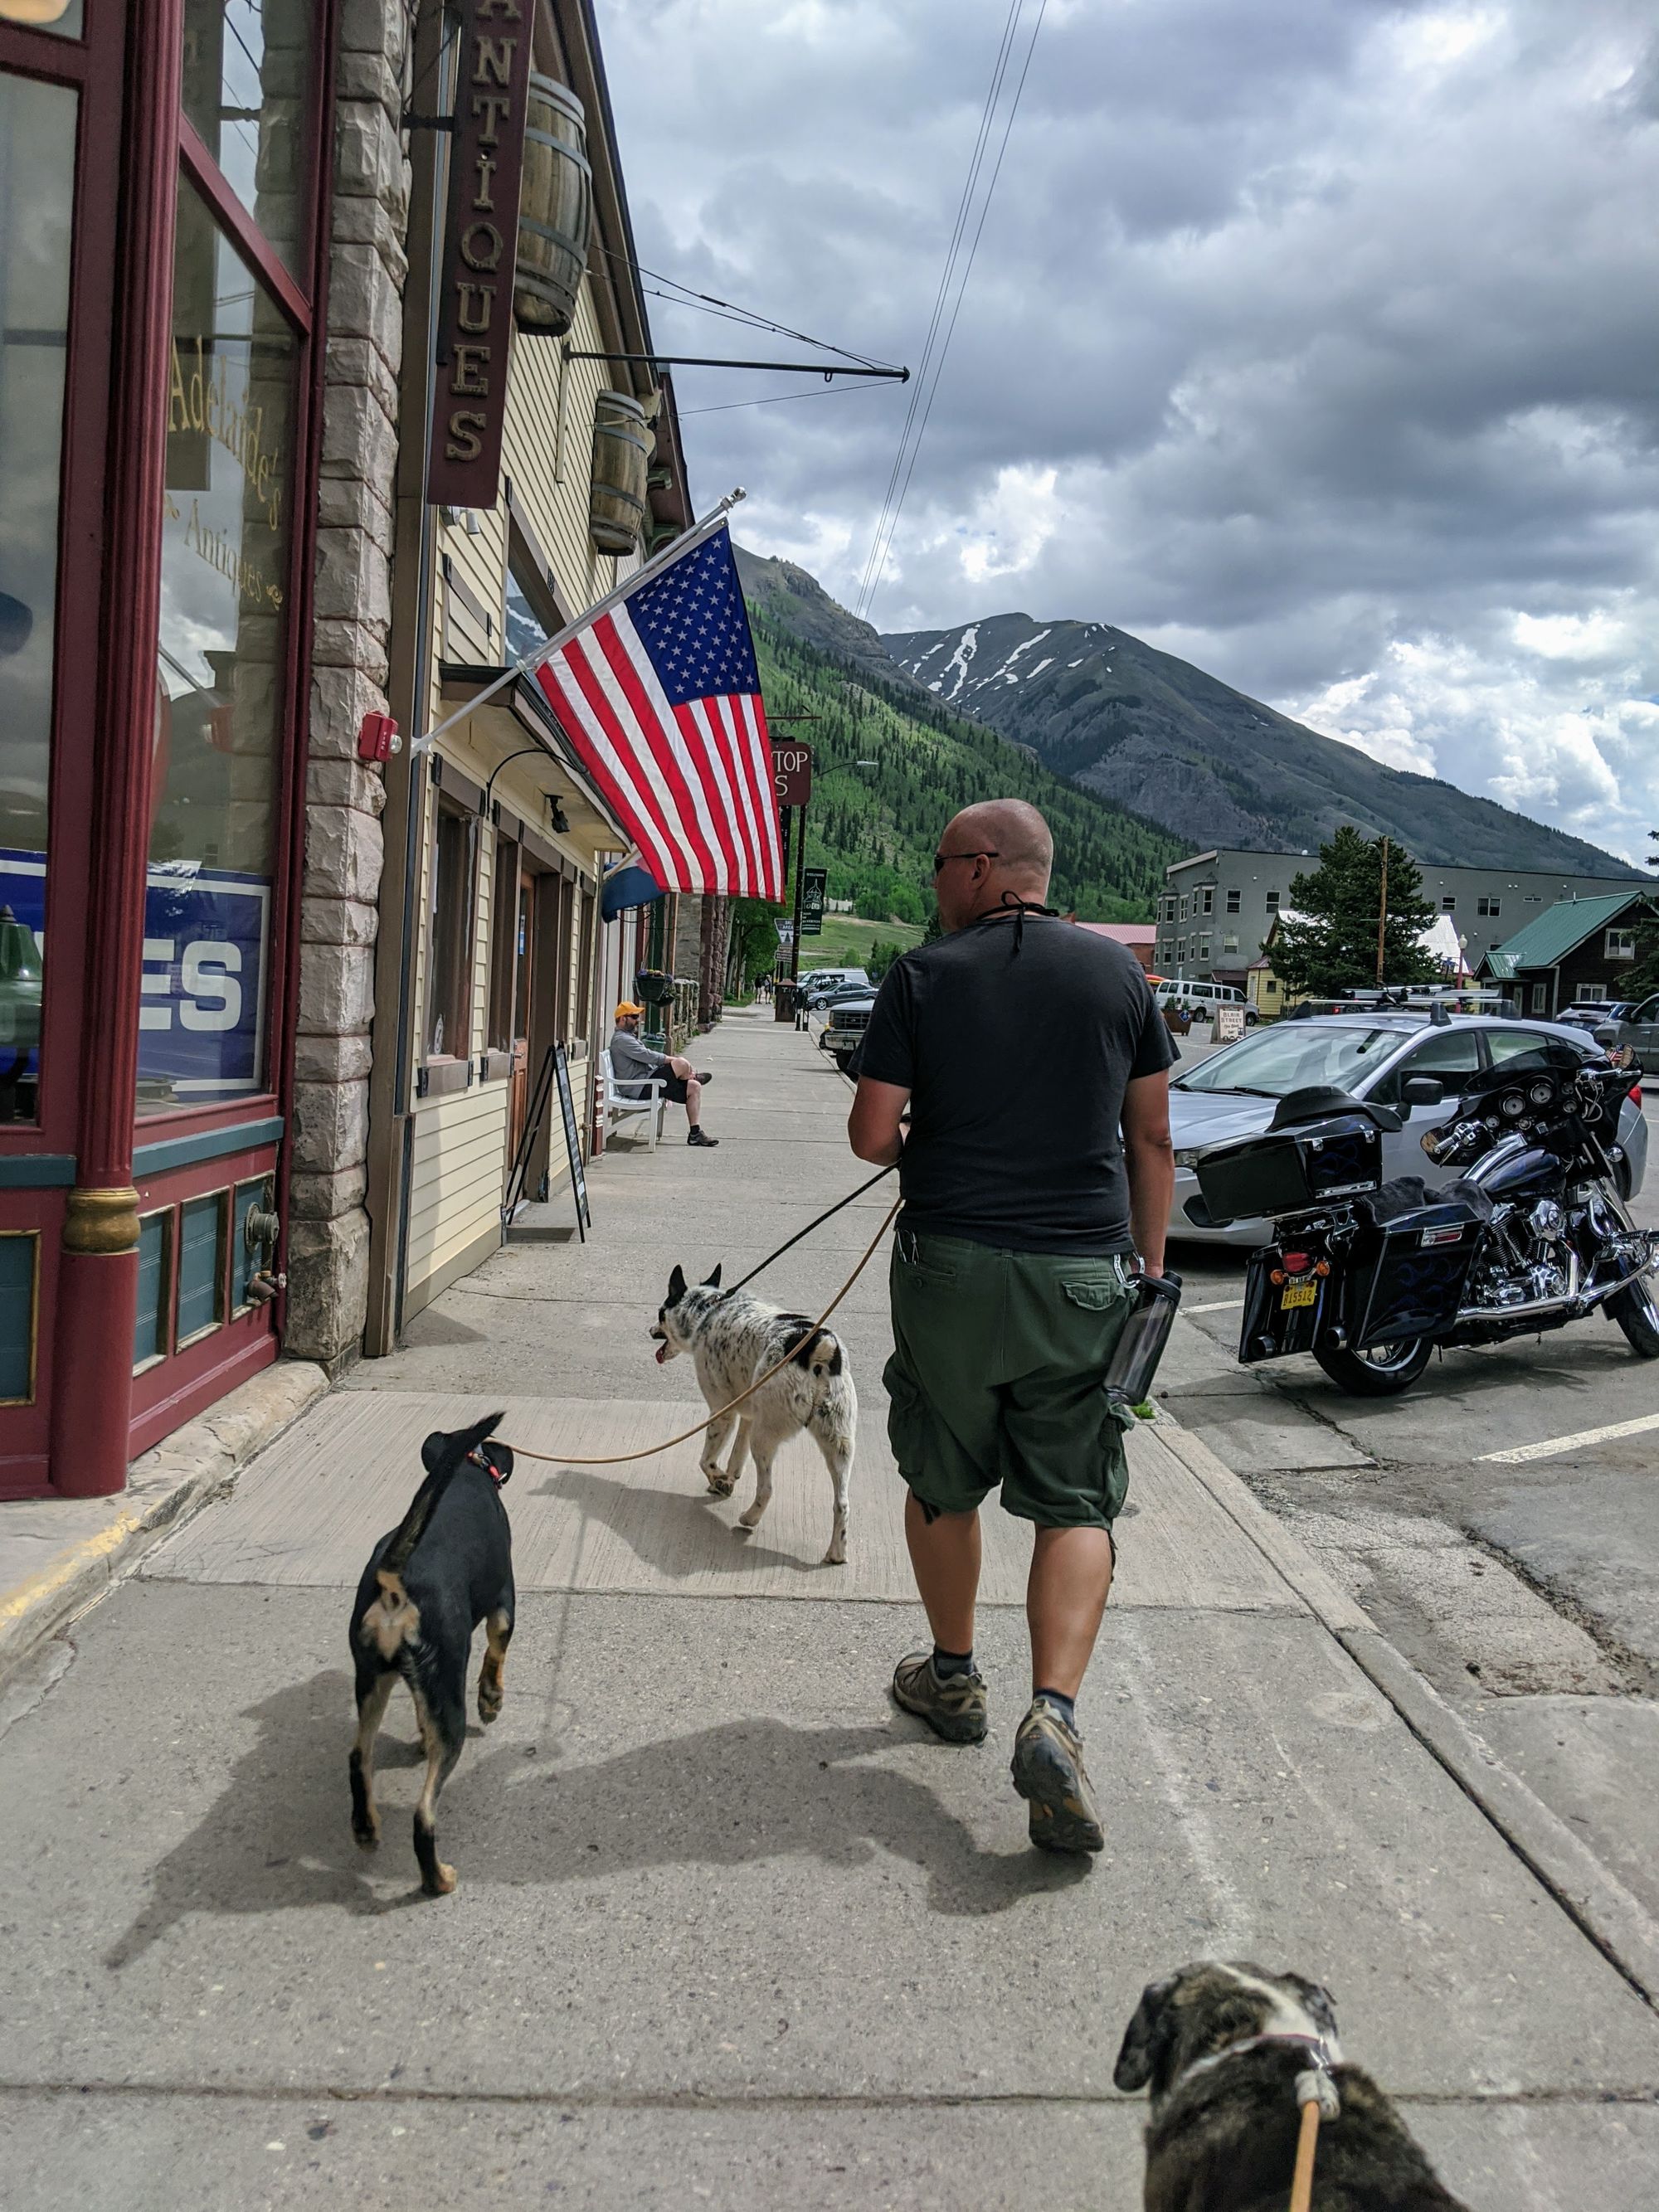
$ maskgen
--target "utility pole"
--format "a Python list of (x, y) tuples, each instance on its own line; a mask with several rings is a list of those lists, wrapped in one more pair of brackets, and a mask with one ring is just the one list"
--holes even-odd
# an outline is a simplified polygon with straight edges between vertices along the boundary
[(1384, 971), (1385, 940), (1388, 911), (1388, 878), (1389, 840), (1385, 835), (1381, 842), (1381, 890), (1376, 953), (1376, 981), (1379, 988), (1382, 985)]

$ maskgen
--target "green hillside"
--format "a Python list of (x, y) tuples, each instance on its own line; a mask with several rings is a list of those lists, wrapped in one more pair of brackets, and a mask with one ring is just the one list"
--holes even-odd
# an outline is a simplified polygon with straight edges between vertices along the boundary
[(766, 599), (750, 593), (750, 611), (767, 708), (779, 736), (798, 736), (815, 750), (815, 780), (808, 821), (808, 864), (827, 868), (829, 897), (854, 900), (859, 915), (921, 925), (931, 915), (932, 857), (946, 820), (961, 806), (994, 796), (1024, 798), (1041, 808), (1054, 830), (1057, 853), (1051, 901), (1091, 921), (1150, 919), (1166, 864), (1185, 852), (1183, 843), (1164, 830), (1059, 779), (1019, 747), (944, 708), (901, 678), (887, 682), (792, 633), (772, 618)]

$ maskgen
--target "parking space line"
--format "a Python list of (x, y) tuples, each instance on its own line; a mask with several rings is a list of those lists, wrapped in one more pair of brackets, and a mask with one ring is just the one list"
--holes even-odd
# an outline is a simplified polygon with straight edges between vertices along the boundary
[(1242, 1308), (1244, 1303), (1243, 1297), (1211, 1303), (1194, 1306), (1183, 1305), (1177, 1310), (1188, 1316)]
[(1480, 1455), (1480, 1462), (1516, 1464), (1543, 1458), (1578, 1448), (1634, 1435), (1659, 1428), (1659, 1412), (1621, 1422), (1606, 1425), (1580, 1432)]

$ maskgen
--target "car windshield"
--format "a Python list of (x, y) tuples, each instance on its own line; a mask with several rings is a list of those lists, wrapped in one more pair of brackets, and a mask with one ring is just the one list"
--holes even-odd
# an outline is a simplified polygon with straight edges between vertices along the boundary
[(1367, 1075), (1405, 1041), (1398, 1030), (1316, 1019), (1284, 1024), (1247, 1037), (1218, 1052), (1176, 1079), (1176, 1088), (1194, 1092), (1240, 1092), (1278, 1098), (1310, 1085), (1328, 1085), (1346, 1090)]

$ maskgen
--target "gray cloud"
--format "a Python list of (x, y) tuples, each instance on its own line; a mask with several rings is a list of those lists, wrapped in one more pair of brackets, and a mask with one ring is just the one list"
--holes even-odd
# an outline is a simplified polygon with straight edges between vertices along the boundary
[[(1053, 0), (874, 618), (886, 629), (952, 623), (1009, 608), (1113, 621), (1340, 736), (1636, 854), (1659, 816), (1658, 402), (1653, 374), (1659, 294), (1659, 43), (1636, 0)], [(994, 0), (601, 0), (600, 10), (641, 254), (652, 265), (885, 359), (917, 360), (1005, 8)], [(677, 380), (699, 496), (746, 483), (745, 541), (804, 561), (844, 600), (857, 589), (907, 400), (890, 389), (719, 413), (690, 412), (788, 388), (778, 381), (686, 371)], [(737, 330), (652, 301), (659, 343), (725, 351)]]

